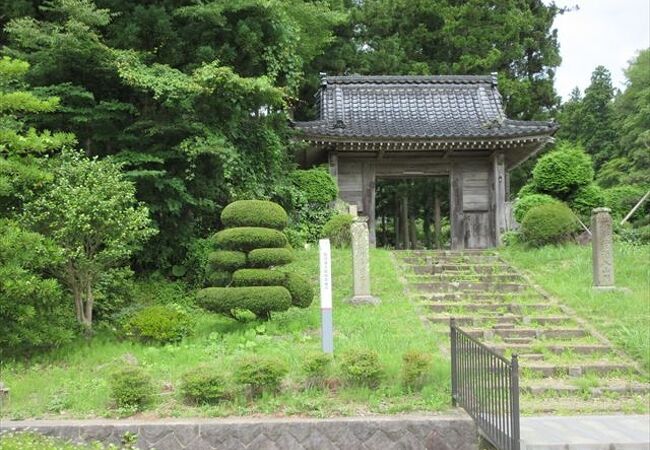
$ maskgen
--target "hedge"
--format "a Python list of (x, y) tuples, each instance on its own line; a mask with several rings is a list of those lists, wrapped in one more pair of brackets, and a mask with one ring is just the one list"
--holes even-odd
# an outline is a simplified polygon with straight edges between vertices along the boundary
[(534, 207), (539, 206), (545, 204), (560, 203), (560, 201), (546, 194), (528, 194), (517, 199), (516, 203), (514, 205), (514, 216), (517, 223), (521, 223), (524, 217), (528, 211)]
[(572, 209), (584, 218), (590, 217), (593, 209), (596, 208), (605, 206), (605, 196), (602, 188), (592, 183), (579, 189), (571, 201), (571, 205)]
[(229, 287), (225, 288), (215, 287), (211, 287), (200, 290), (197, 294), (197, 301), (198, 305), (210, 311), (231, 316), (233, 311), (237, 309), (247, 309), (259, 316), (264, 317), (268, 317), (269, 313), (273, 311), (286, 311), (291, 305), (291, 294), (285, 287), (279, 286), (258, 286), (254, 287)]
[(314, 296), (314, 291), (309, 280), (299, 274), (290, 272), (286, 274), (284, 285), (287, 288), (291, 295), (293, 306), (304, 308), (311, 306)]
[[(641, 186), (629, 185), (621, 185), (604, 190), (605, 205), (611, 209), (613, 216), (623, 218), (636, 204), (645, 194), (647, 190)], [(634, 213), (633, 218), (639, 218), (650, 212), (650, 201), (647, 201)]]
[(354, 220), (353, 216), (349, 214), (339, 214), (334, 216), (323, 226), (322, 233), (323, 237), (329, 238), (333, 247), (344, 247), (350, 245), (351, 241), (351, 236), (350, 227)]
[(205, 278), (207, 286), (222, 287), (228, 286), (232, 280), (232, 273), (219, 271), (210, 272)]
[(270, 201), (256, 200), (240, 200), (229, 204), (223, 210), (221, 216), (221, 221), (227, 228), (238, 227), (259, 227), (272, 228), (278, 230), (282, 230), (287, 226), (288, 218), (286, 211), (279, 205)]
[(566, 241), (578, 229), (578, 222), (573, 213), (564, 203), (542, 205), (532, 208), (525, 216), (522, 222), (521, 231), (523, 239), (525, 242), (533, 246), (541, 246), (549, 244), (557, 244)]
[(259, 268), (266, 268), (288, 264), (294, 260), (293, 253), (289, 248), (260, 248), (252, 250), (248, 254), (248, 263), (250, 267)]
[(563, 200), (567, 199), (580, 188), (588, 185), (592, 182), (594, 175), (591, 158), (581, 148), (564, 145), (558, 149), (541, 157), (533, 169), (533, 180), (538, 192), (550, 194)]
[(222, 230), (215, 234), (214, 239), (217, 246), (222, 249), (246, 252), (260, 248), (282, 248), (287, 246), (288, 242), (285, 235), (280, 231), (274, 229), (257, 227), (241, 227)]
[(277, 270), (261, 269), (240, 269), (233, 274), (233, 285), (238, 287), (249, 286), (283, 286), (285, 283), (286, 274)]
[(290, 178), (293, 183), (303, 194), (308, 203), (326, 204), (335, 200), (338, 194), (338, 188), (335, 181), (331, 175), (323, 169), (315, 168), (307, 170), (296, 170), (291, 173)]
[(212, 252), (208, 256), (208, 262), (213, 270), (227, 272), (231, 272), (246, 266), (246, 256), (245, 252), (221, 250)]

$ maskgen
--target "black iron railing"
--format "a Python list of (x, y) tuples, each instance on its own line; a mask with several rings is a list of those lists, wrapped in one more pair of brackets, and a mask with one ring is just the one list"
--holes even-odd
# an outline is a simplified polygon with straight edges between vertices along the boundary
[(475, 421), (482, 436), (499, 450), (520, 450), (519, 405), (519, 373), (517, 356), (513, 355), (510, 361), (487, 347), (459, 328), (452, 317), (450, 324), (452, 375), (452, 405), (462, 407)]

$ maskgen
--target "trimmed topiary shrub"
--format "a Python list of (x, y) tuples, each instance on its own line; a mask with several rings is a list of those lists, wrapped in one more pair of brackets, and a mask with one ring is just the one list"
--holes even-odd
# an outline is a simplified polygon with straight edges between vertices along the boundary
[[(640, 186), (628, 185), (622, 185), (610, 188), (603, 191), (606, 206), (611, 209), (612, 215), (618, 218), (622, 218), (631, 211), (636, 204), (645, 194), (648, 190)], [(650, 201), (646, 201), (634, 214), (631, 219), (639, 218), (644, 216), (650, 212)]]
[(279, 286), (256, 286), (252, 287), (225, 287), (227, 288), (214, 287), (206, 288), (199, 291), (197, 295), (197, 303), (202, 307), (210, 311), (228, 316), (237, 319), (236, 311), (240, 309), (246, 309), (252, 312), (261, 318), (268, 319), (272, 311), (286, 311), (292, 304), (291, 295), (285, 287)]
[(524, 241), (533, 246), (541, 246), (549, 244), (558, 244), (564, 242), (569, 239), (578, 228), (578, 223), (575, 216), (569, 208), (564, 203), (543, 205), (532, 208), (525, 216), (521, 225), (521, 234)]
[(286, 365), (283, 361), (276, 358), (257, 355), (252, 355), (241, 358), (236, 364), (234, 375), (235, 381), (239, 384), (248, 387), (252, 397), (256, 397), (260, 395), (264, 392), (276, 392), (279, 388), (281, 381), (288, 371)]
[(151, 377), (141, 368), (137, 366), (128, 366), (118, 370), (111, 375), (109, 380), (110, 392), (111, 397), (119, 408), (131, 408), (137, 410), (142, 410), (152, 401), (155, 390)]
[(205, 281), (208, 286), (217, 287), (225, 287), (229, 285), (232, 281), (232, 273), (228, 272), (216, 271), (215, 272), (211, 272), (205, 277)]
[(288, 217), (284, 209), (279, 205), (270, 201), (256, 200), (240, 200), (229, 204), (223, 210), (221, 216), (221, 220), (225, 227), (229, 228), (240, 227), (259, 227), (276, 229), (281, 231), (288, 225)]
[(284, 285), (291, 294), (292, 302), (293, 306), (304, 308), (311, 306), (314, 296), (314, 291), (309, 281), (301, 275), (296, 273), (287, 273), (284, 281)]
[(423, 352), (411, 350), (405, 353), (402, 359), (402, 382), (405, 387), (412, 390), (419, 390), (425, 385), (428, 378), (429, 378), (432, 366), (432, 359), (430, 354)]
[(274, 229), (255, 227), (240, 227), (227, 229), (217, 232), (214, 238), (216, 245), (220, 248), (228, 250), (237, 250), (243, 252), (247, 252), (259, 248), (279, 248), (286, 247), (288, 244), (286, 237), (282, 232)]
[(585, 220), (589, 218), (593, 209), (599, 207), (603, 207), (605, 204), (605, 196), (602, 188), (592, 183), (579, 189), (571, 200), (571, 208)]
[(164, 343), (177, 342), (181, 340), (192, 332), (192, 321), (189, 315), (183, 311), (166, 306), (160, 305), (154, 305), (142, 309), (138, 311), (131, 317), (126, 322), (123, 327), (124, 333), (128, 336), (146, 343)]
[(235, 272), (232, 280), (233, 286), (281, 286), (285, 284), (286, 274), (277, 270), (263, 269), (258, 269), (254, 268), (252, 269), (241, 269)]
[(533, 180), (537, 190), (541, 193), (546, 193), (563, 200), (567, 200), (580, 188), (588, 185), (593, 181), (594, 173), (590, 156), (580, 148), (565, 144), (556, 150), (541, 157), (533, 169)]
[(546, 194), (531, 194), (518, 198), (514, 205), (514, 215), (515, 219), (518, 223), (522, 222), (524, 217), (529, 210), (534, 207), (546, 204), (560, 203), (560, 201)]
[(288, 264), (293, 261), (293, 252), (288, 248), (260, 248), (250, 251), (248, 254), (248, 266), (256, 268), (266, 268)]
[(208, 255), (208, 261), (212, 270), (217, 271), (230, 272), (246, 267), (247, 260), (246, 253), (237, 251), (220, 250), (212, 252)]
[(314, 203), (325, 204), (334, 201), (338, 194), (338, 188), (334, 179), (327, 171), (320, 168), (315, 168), (307, 170), (295, 170), (290, 175), (290, 180), (304, 196), (307, 203)]
[(362, 349), (353, 349), (347, 351), (342, 354), (339, 367), (343, 377), (346, 381), (353, 385), (373, 387), (377, 387), (380, 383), (383, 375), (383, 369), (379, 361), (378, 355), (375, 351)]
[(521, 199), (522, 198), (529, 195), (538, 193), (537, 188), (534, 183), (533, 181), (530, 181), (522, 187), (518, 192), (517, 194), (517, 198)]
[(339, 214), (334, 216), (324, 224), (322, 231), (322, 236), (330, 239), (331, 244), (335, 247), (342, 248), (350, 245), (351, 241), (350, 227), (354, 220), (353, 216), (349, 214)]
[(201, 365), (183, 374), (180, 387), (180, 391), (185, 401), (194, 404), (215, 404), (223, 400), (228, 398), (229, 394), (225, 378), (216, 367)]

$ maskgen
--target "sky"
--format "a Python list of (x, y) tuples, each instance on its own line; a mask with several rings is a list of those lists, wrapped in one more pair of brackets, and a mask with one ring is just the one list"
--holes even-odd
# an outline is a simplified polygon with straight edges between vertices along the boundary
[[(578, 5), (579, 9), (557, 16), (553, 26), (557, 28), (562, 63), (556, 72), (556, 90), (565, 101), (574, 87), (579, 87), (582, 92), (589, 85), (591, 73), (596, 66), (603, 65), (611, 72), (614, 87), (623, 89), (625, 79), (623, 71), (639, 50), (650, 47), (650, 0), (555, 0), (556, 5), (562, 7)], [(548, 4), (552, 0), (543, 0)]]

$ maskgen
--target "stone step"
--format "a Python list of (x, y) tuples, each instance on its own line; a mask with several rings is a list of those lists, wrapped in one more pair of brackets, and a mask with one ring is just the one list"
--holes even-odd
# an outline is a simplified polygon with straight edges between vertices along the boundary
[[(437, 303), (423, 303), (426, 308), (434, 312), (456, 311), (460, 310), (472, 312), (488, 311), (493, 312), (502, 312), (514, 314), (524, 321), (524, 316), (520, 314), (523, 307), (528, 311), (533, 310), (541, 312), (546, 311), (553, 308), (553, 305), (545, 304), (534, 304), (524, 305), (509, 303), (494, 303), (490, 302), (480, 303)], [(546, 320), (541, 316), (534, 319)], [(554, 322), (551, 318), (548, 323)], [(529, 316), (532, 323), (533, 317)], [(558, 316), (549, 316), (553, 318)]]
[(606, 361), (591, 361), (566, 365), (541, 362), (521, 363), (522, 374), (529, 373), (546, 377), (564, 376), (577, 377), (589, 374), (602, 375), (610, 374), (615, 372), (626, 373), (634, 371), (634, 367), (629, 364)]
[(493, 264), (486, 264), (478, 263), (474, 264), (454, 263), (436, 263), (432, 261), (430, 264), (405, 264), (405, 267), (412, 272), (419, 274), (435, 274), (442, 273), (465, 274), (475, 275), (478, 274), (498, 274), (502, 273), (515, 274), (508, 265), (495, 263)]
[(602, 380), (598, 380), (595, 386), (592, 386), (591, 380), (584, 380), (580, 378), (571, 379), (543, 378), (545, 379), (526, 380), (522, 380), (520, 387), (522, 393), (534, 395), (558, 395), (562, 396), (573, 395), (582, 395), (586, 394), (592, 397), (598, 397), (609, 394), (644, 394), (650, 392), (650, 384), (638, 382), (619, 378), (610, 378)]
[(526, 285), (515, 283), (503, 283), (481, 282), (471, 282), (467, 281), (451, 282), (439, 281), (441, 282), (419, 282), (409, 283), (414, 289), (429, 292), (456, 292), (460, 291), (469, 293), (477, 291), (486, 292), (521, 292), (527, 289)]
[(476, 316), (448, 314), (442, 314), (438, 315), (428, 316), (426, 318), (429, 322), (437, 324), (449, 324), (452, 317), (455, 318), (457, 325), (462, 326), (471, 326), (480, 327), (487, 320), (496, 321), (495, 326), (510, 327), (514, 327), (517, 323), (516, 319), (508, 316), (496, 315), (486, 315)]
[(512, 344), (527, 344), (531, 343), (535, 339), (531, 338), (513, 337), (507, 337), (503, 338), (504, 342)]
[(495, 329), (493, 333), (503, 338), (512, 337), (533, 338), (537, 339), (550, 338), (556, 338), (568, 339), (578, 337), (583, 337), (588, 334), (584, 329), (576, 328), (517, 328), (513, 329)]
[[(473, 292), (469, 293), (457, 292), (441, 292), (431, 293), (417, 292), (414, 296), (415, 299), (426, 301), (441, 301), (458, 302), (462, 301), (475, 302), (513, 302), (515, 296), (511, 293), (494, 292), (490, 293)], [(525, 301), (534, 301), (543, 300), (543, 297), (534, 294), (529, 296), (525, 293), (515, 295), (517, 299), (525, 304)]]
[(523, 354), (518, 355), (520, 359), (520, 360), (539, 361), (540, 361), (544, 359), (544, 355), (536, 353), (527, 353)]
[(623, 411), (634, 411), (647, 412), (650, 404), (650, 399), (647, 394), (628, 394), (625, 396), (612, 396), (606, 395), (588, 398), (577, 396), (566, 396), (550, 397), (538, 395), (525, 394), (521, 396), (520, 404), (522, 412), (526, 415), (538, 414), (555, 414), (560, 413), (566, 415), (568, 411), (574, 414), (578, 414), (582, 413), (591, 415), (599, 413), (615, 413), (619, 414)]
[(543, 343), (539, 342), (535, 345), (525, 344), (489, 344), (489, 347), (498, 353), (503, 354), (507, 351), (515, 353), (532, 353), (540, 350), (549, 352), (555, 354), (561, 354), (567, 352), (574, 353), (580, 355), (588, 355), (602, 353), (608, 353), (612, 351), (611, 347), (607, 345), (595, 344), (558, 344), (540, 345)]

